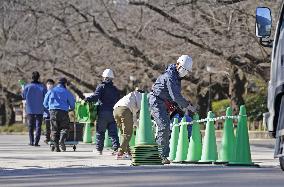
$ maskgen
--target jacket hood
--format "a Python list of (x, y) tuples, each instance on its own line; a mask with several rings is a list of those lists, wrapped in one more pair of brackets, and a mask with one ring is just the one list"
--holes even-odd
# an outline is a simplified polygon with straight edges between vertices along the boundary
[(181, 79), (179, 76), (178, 72), (176, 68), (176, 64), (172, 64), (168, 65), (165, 71), (166, 72), (170, 74), (170, 75), (174, 75), (175, 76), (179, 79)]

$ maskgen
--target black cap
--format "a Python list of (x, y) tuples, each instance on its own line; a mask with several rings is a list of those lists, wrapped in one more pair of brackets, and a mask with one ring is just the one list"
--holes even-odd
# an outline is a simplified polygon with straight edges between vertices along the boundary
[(33, 72), (32, 73), (32, 80), (34, 81), (38, 81), (40, 77), (40, 76), (39, 72), (35, 71)]
[(55, 83), (53, 79), (47, 79), (46, 83), (56, 84)]
[(66, 84), (67, 83), (67, 79), (63, 77), (64, 78), (60, 78), (58, 81), (58, 83), (62, 84)]

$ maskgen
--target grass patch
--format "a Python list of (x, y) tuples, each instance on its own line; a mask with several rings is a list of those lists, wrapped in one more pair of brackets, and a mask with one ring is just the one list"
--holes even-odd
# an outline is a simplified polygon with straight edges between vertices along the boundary
[(14, 125), (6, 126), (0, 126), (0, 133), (11, 133), (18, 132), (16, 133), (26, 132), (28, 131), (27, 126), (22, 124), (12, 124)]

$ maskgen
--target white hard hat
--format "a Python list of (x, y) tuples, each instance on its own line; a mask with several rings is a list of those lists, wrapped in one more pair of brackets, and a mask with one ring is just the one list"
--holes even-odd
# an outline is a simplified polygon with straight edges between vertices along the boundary
[(107, 78), (112, 78), (113, 79), (114, 78), (114, 74), (112, 70), (110, 69), (105, 69), (102, 75), (102, 77)]
[(188, 71), (192, 71), (192, 58), (190, 56), (186, 55), (182, 55), (178, 58), (177, 62), (179, 62), (181, 66), (187, 70)]

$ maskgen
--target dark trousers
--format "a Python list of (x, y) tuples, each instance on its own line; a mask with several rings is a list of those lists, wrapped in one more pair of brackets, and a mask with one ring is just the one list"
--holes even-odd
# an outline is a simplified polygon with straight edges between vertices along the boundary
[(59, 142), (61, 143), (65, 143), (66, 138), (67, 139), (69, 127), (69, 118), (68, 113), (67, 111), (59, 110), (50, 110), (50, 114), (51, 132), (51, 140), (54, 141), (54, 145), (57, 146), (59, 146)]
[(44, 119), (46, 127), (46, 141), (50, 141), (51, 129), (50, 118), (49, 117)]
[[(28, 122), (28, 126), (29, 134), (30, 144), (38, 144), (40, 140), (41, 132), (41, 128), (43, 116), (42, 114), (28, 114), (27, 117)], [(36, 132), (35, 139), (34, 136), (34, 130)]]
[(110, 138), (111, 138), (112, 144), (114, 150), (117, 150), (120, 146), (118, 135), (117, 126), (114, 119), (113, 114), (111, 111), (102, 111), (104, 112), (99, 112), (96, 127), (96, 142), (97, 140), (96, 148), (98, 151), (102, 151), (104, 146), (104, 142), (106, 129), (108, 129), (108, 133)]

